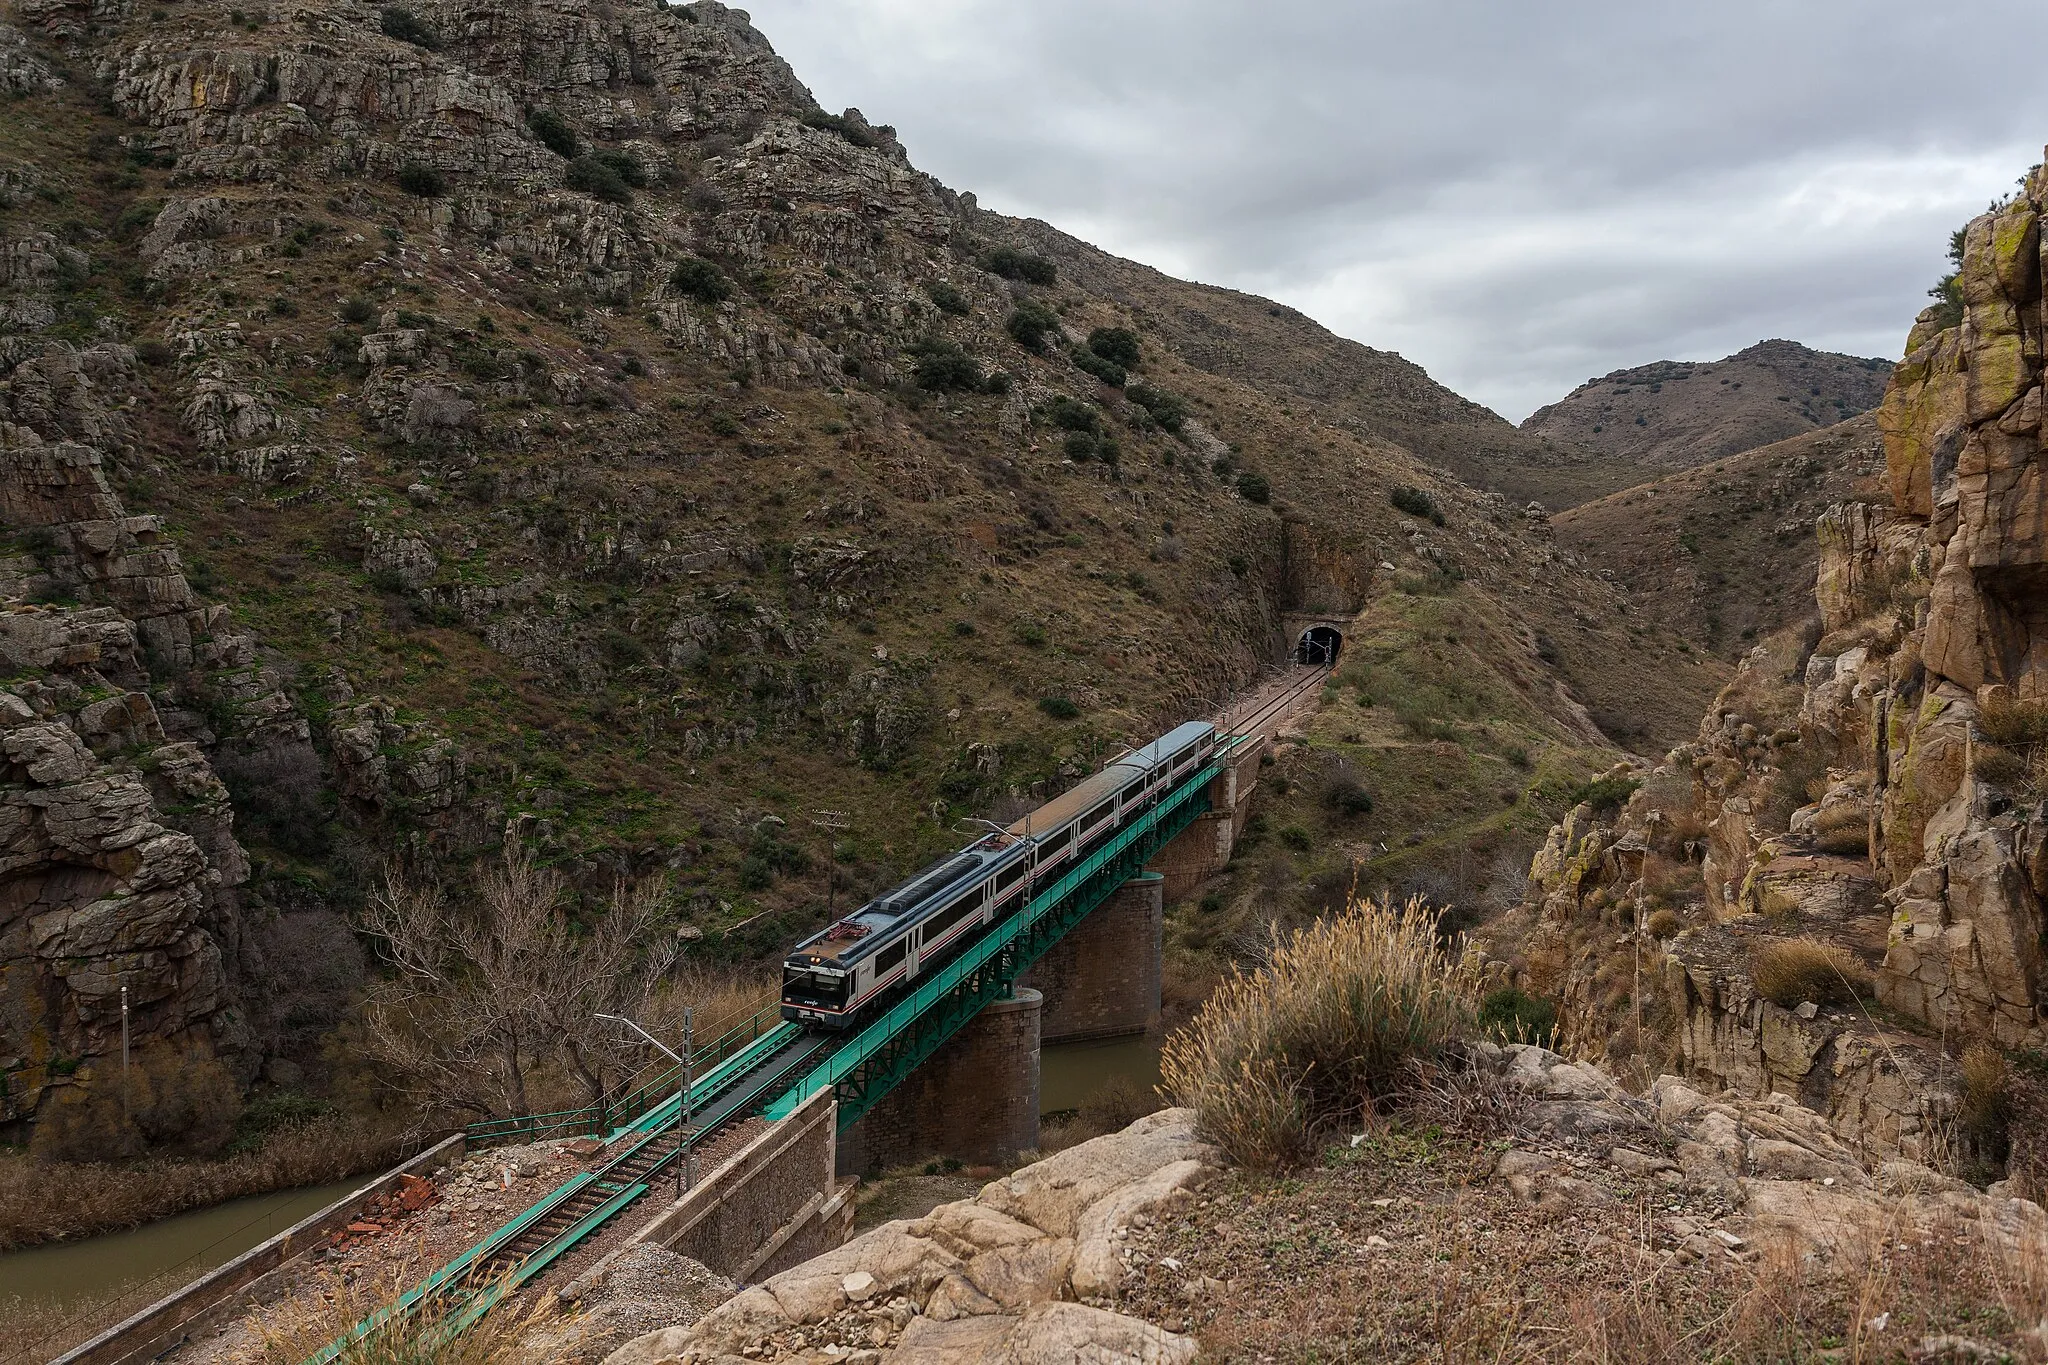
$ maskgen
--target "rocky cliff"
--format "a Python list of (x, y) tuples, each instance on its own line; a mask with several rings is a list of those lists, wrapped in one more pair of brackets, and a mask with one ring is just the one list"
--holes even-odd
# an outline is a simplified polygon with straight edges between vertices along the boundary
[[(1689, 742), (1654, 769), (1616, 773), (1612, 815), (1585, 806), (1556, 831), (1535, 865), (1538, 974), (1564, 991), (1582, 1043), (1619, 1056), (1679, 1055), (1696, 1070), (1753, 1092), (1783, 1088), (1908, 1148), (1953, 1117), (1961, 1090), (1952, 1058), (1974, 1045), (2013, 1053), (2044, 1042), (2044, 891), (2048, 891), (2047, 682), (2039, 640), (2048, 531), (2040, 516), (2042, 267), (2039, 221), (2048, 189), (2037, 166), (2014, 198), (1968, 225), (1962, 277), (1965, 313), (1950, 327), (1937, 308), (1921, 315), (1880, 407), (1888, 501), (1840, 503), (1818, 518), (1817, 627), (1759, 643)], [(1762, 989), (1765, 955), (1791, 939), (1835, 946), (1845, 991)], [(1592, 942), (1621, 929), (1625, 956)]]

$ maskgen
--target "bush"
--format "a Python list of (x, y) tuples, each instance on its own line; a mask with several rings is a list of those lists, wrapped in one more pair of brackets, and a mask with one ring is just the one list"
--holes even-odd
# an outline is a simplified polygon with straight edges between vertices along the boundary
[(1075, 702), (1064, 696), (1047, 696), (1039, 699), (1038, 706), (1041, 712), (1053, 719), (1062, 721), (1074, 719), (1079, 716), (1081, 709)]
[(439, 198), (446, 193), (446, 178), (433, 167), (417, 162), (407, 162), (399, 168), (396, 179), (398, 186), (407, 193), (424, 198)]
[(692, 256), (680, 261), (671, 272), (669, 279), (670, 288), (676, 293), (708, 303), (719, 303), (732, 297), (734, 291), (731, 281), (717, 265), (707, 260)]
[(1547, 1047), (1552, 1040), (1557, 1012), (1555, 1005), (1540, 997), (1529, 994), (1516, 987), (1505, 987), (1488, 993), (1480, 1003), (1478, 1017), (1479, 1026), (1504, 1041), (1531, 1043)]
[(1654, 912), (1645, 923), (1645, 927), (1653, 937), (1661, 940), (1672, 938), (1684, 928), (1682, 918), (1673, 910), (1666, 908)]
[(999, 396), (1008, 394), (1012, 387), (1011, 377), (1004, 371), (992, 371), (984, 379), (981, 387), (982, 393)]
[(646, 174), (639, 162), (629, 154), (621, 152), (583, 154), (571, 161), (565, 175), (565, 185), (570, 189), (588, 193), (606, 202), (625, 204), (631, 202), (633, 187), (646, 185)]
[(1005, 330), (1019, 344), (1029, 350), (1040, 351), (1047, 335), (1058, 335), (1061, 326), (1059, 318), (1048, 308), (1034, 300), (1026, 300), (1018, 305), (1006, 321)]
[(957, 344), (943, 338), (929, 337), (910, 347), (914, 360), (913, 373), (915, 381), (920, 387), (934, 392), (950, 390), (973, 392), (981, 388), (984, 379), (978, 361)]
[(2039, 703), (1993, 699), (1981, 708), (1978, 720), (1978, 730), (1984, 739), (1995, 745), (2025, 752), (2048, 745), (2048, 707)]
[(1478, 960), (1471, 952), (1454, 955), (1438, 942), (1435, 916), (1418, 899), (1397, 910), (1386, 902), (1352, 899), (1342, 911), (1274, 942), (1268, 965), (1252, 975), (1236, 973), (1217, 990), (1187, 1028), (1169, 1038), (1162, 1053), (1162, 1087), (1175, 1103), (1194, 1107), (1201, 1130), (1241, 1165), (1261, 1170), (1293, 1165), (1311, 1157), (1325, 1134), (1412, 1083), (1418, 1065), (1436, 1061), (1472, 1019)]
[(1590, 804), (1596, 814), (1618, 810), (1630, 799), (1641, 784), (1638, 779), (1616, 775), (1606, 775), (1583, 784), (1569, 793), (1568, 802), (1574, 807), (1582, 803)]
[(1356, 776), (1346, 773), (1334, 777), (1324, 792), (1324, 804), (1342, 816), (1358, 816), (1369, 814), (1374, 808), (1373, 799)]
[(1048, 287), (1056, 282), (1056, 268), (1049, 260), (1008, 247), (1000, 247), (992, 250), (983, 257), (983, 265), (992, 272), (1002, 277)]
[(926, 291), (935, 306), (945, 313), (960, 316), (967, 316), (971, 310), (966, 296), (956, 287), (946, 281), (931, 281), (926, 284)]
[(442, 44), (437, 33), (409, 10), (398, 7), (388, 7), (381, 10), (380, 29), (385, 36), (414, 45), (429, 51), (438, 51)]
[(802, 115), (801, 121), (805, 126), (834, 133), (855, 147), (869, 148), (876, 145), (876, 140), (868, 132), (839, 115), (833, 115), (821, 109), (813, 109)]
[(1867, 814), (1853, 805), (1842, 805), (1816, 820), (1814, 828), (1815, 846), (1821, 852), (1844, 856), (1869, 854), (1869, 826)]
[(1809, 938), (1772, 941), (1756, 950), (1751, 966), (1752, 981), (1760, 995), (1788, 1009), (1808, 1000), (1816, 1004), (1851, 1004), (1872, 993), (1872, 977), (1862, 961), (1844, 948)]
[(1101, 430), (1100, 418), (1095, 408), (1064, 395), (1058, 395), (1040, 410), (1039, 415), (1047, 419), (1057, 428), (1093, 434)]
[(1996, 1152), (2005, 1145), (2011, 1108), (2010, 1079), (2004, 1054), (1984, 1042), (1975, 1042), (1966, 1047), (1960, 1058), (1964, 1094), (1959, 1118), (1964, 1129), (1985, 1152)]
[(1264, 476), (1255, 473), (1245, 472), (1238, 475), (1236, 481), (1236, 489), (1239, 495), (1247, 501), (1261, 505), (1269, 504), (1271, 499), (1270, 484)]
[(1098, 439), (1093, 435), (1084, 431), (1072, 431), (1067, 434), (1062, 444), (1063, 452), (1067, 458), (1080, 462), (1086, 462), (1093, 459), (1098, 452)]
[(541, 143), (565, 159), (574, 159), (581, 154), (580, 143), (567, 121), (560, 113), (552, 109), (536, 108), (528, 112), (526, 119), (527, 126)]
[(1086, 349), (1075, 347), (1070, 352), (1070, 360), (1078, 368), (1111, 387), (1121, 387), (1126, 383), (1127, 375), (1123, 367)]
[(1186, 401), (1177, 395), (1143, 385), (1131, 385), (1126, 392), (1126, 397), (1132, 402), (1145, 409), (1159, 426), (1171, 433), (1179, 435), (1190, 412)]
[(1282, 844), (1297, 852), (1308, 852), (1313, 846), (1313, 837), (1306, 828), (1298, 824), (1288, 824), (1277, 830), (1277, 836)]
[(340, 308), (340, 317), (345, 322), (356, 325), (367, 323), (375, 316), (375, 309), (371, 301), (361, 296), (354, 296), (344, 301)]
[(1396, 509), (1413, 516), (1426, 519), (1439, 526), (1445, 523), (1444, 515), (1427, 492), (1411, 486), (1401, 485), (1390, 490), (1389, 502)]
[(1098, 328), (1091, 332), (1087, 341), (1087, 347), (1093, 354), (1126, 370), (1137, 368), (1142, 356), (1137, 336), (1127, 328)]

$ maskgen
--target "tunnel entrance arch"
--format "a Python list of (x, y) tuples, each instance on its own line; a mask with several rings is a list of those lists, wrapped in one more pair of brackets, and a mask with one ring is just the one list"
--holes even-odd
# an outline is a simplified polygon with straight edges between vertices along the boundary
[(1308, 665), (1333, 665), (1342, 649), (1343, 639), (1340, 630), (1328, 625), (1314, 625), (1303, 631), (1295, 648), (1295, 662)]

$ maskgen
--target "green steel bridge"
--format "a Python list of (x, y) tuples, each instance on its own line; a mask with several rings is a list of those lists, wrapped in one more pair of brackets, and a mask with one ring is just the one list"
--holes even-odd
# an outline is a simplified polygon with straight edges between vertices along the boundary
[(306, 1365), (346, 1361), (370, 1338), (408, 1318), (421, 1318), (428, 1344), (453, 1338), (589, 1237), (657, 1184), (682, 1177), (700, 1146), (732, 1124), (755, 1115), (781, 1120), (823, 1089), (835, 1092), (839, 1131), (855, 1123), (991, 1001), (1009, 996), (1017, 980), (1054, 945), (1210, 807), (1209, 786), (1261, 721), (1322, 682), (1327, 667), (1290, 686), (1222, 741), (1208, 765), (1190, 775), (1100, 849), (1037, 894), (1020, 913), (999, 922), (865, 1027), (846, 1033), (813, 1033), (780, 1018), (780, 1000), (693, 1051), (686, 1121), (680, 1093), (680, 1067), (671, 1067), (614, 1102), (580, 1109), (477, 1123), (465, 1130), (471, 1147), (572, 1135), (601, 1135), (610, 1154), (604, 1166), (579, 1173), (307, 1360)]

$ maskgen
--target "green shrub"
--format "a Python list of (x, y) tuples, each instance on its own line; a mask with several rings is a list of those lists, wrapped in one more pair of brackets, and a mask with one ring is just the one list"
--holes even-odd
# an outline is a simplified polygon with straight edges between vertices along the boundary
[(1128, 377), (1123, 367), (1084, 348), (1076, 347), (1070, 351), (1070, 360), (1078, 368), (1111, 387), (1123, 387)]
[(941, 337), (927, 337), (910, 348), (914, 358), (914, 381), (921, 387), (931, 391), (955, 390), (972, 392), (980, 389), (984, 380), (978, 361), (957, 344)]
[(1127, 370), (1138, 368), (1142, 356), (1137, 336), (1127, 328), (1099, 328), (1092, 331), (1087, 340), (1087, 347), (1095, 355)]
[(1246, 501), (1261, 505), (1270, 504), (1271, 496), (1270, 484), (1264, 476), (1255, 473), (1246, 472), (1238, 475), (1236, 482), (1236, 490)]
[(981, 389), (983, 393), (991, 395), (1004, 395), (1010, 393), (1012, 386), (1011, 377), (1004, 371), (992, 371), (983, 379)]
[(423, 198), (439, 198), (445, 194), (447, 187), (445, 177), (433, 167), (417, 162), (408, 162), (400, 167), (396, 177), (397, 184), (404, 192)]
[(1041, 409), (1039, 415), (1049, 421), (1057, 428), (1094, 434), (1101, 430), (1100, 416), (1095, 408), (1065, 395), (1058, 395)]
[(1343, 910), (1274, 942), (1268, 964), (1253, 975), (1235, 974), (1214, 993), (1190, 1025), (1169, 1038), (1162, 1053), (1162, 1087), (1175, 1103), (1195, 1108), (1200, 1129), (1241, 1166), (1265, 1170), (1299, 1164), (1318, 1150), (1321, 1138), (1339, 1124), (1356, 1122), (1376, 1100), (1396, 1096), (1445, 1051), (1472, 1020), (1478, 958), (1451, 953), (1438, 942), (1435, 915), (1417, 899), (1397, 910), (1387, 903), (1353, 899)]
[(1373, 799), (1356, 776), (1346, 773), (1334, 777), (1324, 791), (1324, 804), (1342, 816), (1361, 816), (1370, 813), (1374, 807)]
[(1752, 982), (1760, 995), (1788, 1009), (1808, 1000), (1820, 1005), (1856, 1003), (1857, 998), (1873, 994), (1871, 974), (1862, 961), (1844, 948), (1810, 938), (1771, 941), (1756, 950), (1751, 963)]
[(587, 193), (607, 202), (625, 204), (631, 201), (633, 188), (646, 186), (647, 178), (644, 167), (629, 153), (617, 151), (582, 154), (570, 162), (565, 174), (565, 185), (571, 189)]
[(691, 256), (679, 261), (670, 274), (669, 285), (674, 292), (703, 302), (716, 304), (731, 298), (734, 292), (732, 282), (717, 265), (699, 257)]
[(581, 146), (573, 130), (563, 115), (553, 109), (536, 108), (529, 111), (526, 117), (527, 126), (541, 143), (565, 159), (573, 159), (581, 154)]
[(1083, 431), (1071, 431), (1065, 437), (1062, 444), (1062, 449), (1067, 458), (1080, 462), (1086, 462), (1093, 459), (1098, 451), (1098, 440), (1093, 434)]
[(1280, 828), (1276, 833), (1281, 843), (1296, 852), (1308, 852), (1313, 846), (1313, 837), (1306, 828), (1298, 824), (1288, 824)]
[(924, 288), (935, 306), (945, 313), (960, 316), (967, 316), (971, 311), (967, 297), (957, 288), (946, 281), (929, 281)]
[(1006, 321), (1004, 330), (1019, 344), (1029, 350), (1040, 351), (1048, 335), (1058, 335), (1061, 326), (1059, 318), (1046, 306), (1034, 300), (1025, 300), (1019, 304)]
[(1176, 435), (1181, 433), (1189, 411), (1186, 401), (1177, 395), (1145, 385), (1133, 384), (1126, 391), (1126, 397), (1132, 402), (1145, 409), (1160, 427)]
[(1617, 775), (1608, 775), (1594, 779), (1575, 788), (1567, 798), (1572, 807), (1582, 803), (1590, 804), (1596, 814), (1614, 811), (1626, 804), (1641, 784), (1638, 779)]
[(850, 122), (842, 116), (828, 113), (822, 109), (814, 109), (802, 114), (801, 121), (805, 126), (834, 133), (855, 147), (869, 148), (876, 145), (876, 139), (865, 130)]
[(1401, 485), (1390, 490), (1389, 503), (1397, 509), (1412, 516), (1426, 519), (1439, 526), (1445, 523), (1444, 515), (1427, 492), (1411, 486)]
[(1044, 258), (1007, 247), (997, 247), (982, 257), (985, 268), (1002, 277), (1048, 287), (1056, 282), (1056, 267)]
[(442, 43), (437, 33), (409, 10), (399, 7), (388, 7), (381, 10), (380, 29), (385, 36), (414, 45), (429, 51), (438, 51)]
[(1081, 709), (1075, 702), (1064, 696), (1054, 696), (1040, 697), (1038, 704), (1039, 710), (1052, 719), (1064, 721), (1074, 719), (1080, 715)]
[(1504, 987), (1487, 994), (1480, 1003), (1478, 1017), (1480, 1027), (1506, 1041), (1530, 1043), (1547, 1047), (1552, 1041), (1557, 1012), (1554, 1004), (1540, 997), (1531, 995), (1515, 987)]
[(356, 325), (367, 323), (375, 316), (375, 309), (371, 301), (361, 296), (353, 296), (342, 303), (340, 310), (340, 318), (345, 322)]

